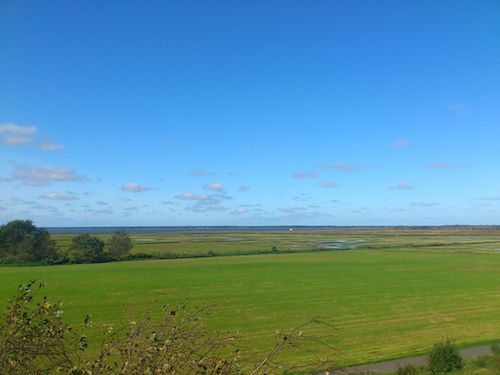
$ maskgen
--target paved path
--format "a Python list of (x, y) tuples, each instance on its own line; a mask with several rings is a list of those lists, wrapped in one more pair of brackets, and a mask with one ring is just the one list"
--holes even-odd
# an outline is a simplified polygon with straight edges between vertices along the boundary
[[(398, 368), (407, 365), (423, 366), (427, 364), (427, 355), (412, 357), (362, 365), (345, 368), (328, 372), (324, 372), (318, 375), (348, 374), (365, 373), (377, 373), (381, 374), (386, 373), (396, 372)], [(491, 345), (482, 345), (484, 346), (473, 347), (460, 350), (460, 354), (464, 359), (488, 355), (491, 354)]]

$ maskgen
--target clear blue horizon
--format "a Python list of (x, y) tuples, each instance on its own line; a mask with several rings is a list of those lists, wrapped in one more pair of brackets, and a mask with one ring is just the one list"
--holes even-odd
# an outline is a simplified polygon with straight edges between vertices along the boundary
[(496, 1), (349, 1), (206, 2), (58, 1), (44, 2), (3, 0), (0, 7), (0, 221), (31, 219), (40, 226), (327, 225), (399, 225), (500, 224), (500, 104), (500, 3)]

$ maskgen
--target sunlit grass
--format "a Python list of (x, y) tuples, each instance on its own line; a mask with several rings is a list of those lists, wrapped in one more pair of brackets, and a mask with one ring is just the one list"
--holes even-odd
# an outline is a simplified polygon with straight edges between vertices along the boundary
[[(193, 259), (159, 260), (99, 264), (40, 267), (0, 267), (0, 298), (3, 303), (14, 293), (16, 285), (33, 278), (47, 281), (46, 293), (52, 298), (64, 300), (67, 320), (78, 323), (86, 313), (92, 313), (97, 323), (117, 322), (135, 312), (142, 311), (156, 299), (158, 304), (168, 303), (209, 304), (214, 310), (206, 322), (211, 330), (239, 332), (239, 344), (246, 356), (260, 356), (271, 347), (275, 331), (294, 327), (318, 315), (334, 319), (338, 327), (338, 339), (331, 341), (341, 349), (340, 353), (327, 353), (324, 348), (316, 348), (316, 355), (337, 357), (340, 364), (353, 364), (411, 355), (425, 351), (436, 341), (445, 336), (455, 339), (461, 346), (500, 338), (500, 254), (495, 251), (479, 251), (497, 239), (492, 234), (478, 235), (427, 237), (363, 234), (358, 233), (350, 237), (371, 240), (359, 246), (379, 246), (370, 250), (331, 251), (296, 254), (258, 255)], [(229, 251), (243, 241), (224, 242), (224, 236), (238, 237), (268, 245), (295, 238), (282, 233), (273, 238), (273, 234), (264, 235), (232, 233), (207, 235), (191, 238), (187, 233), (157, 236), (179, 240), (177, 251), (182, 248), (197, 251), (214, 246), (214, 251)], [(402, 245), (410, 243), (431, 243), (447, 242), (446, 246), (409, 248)], [(297, 242), (314, 240), (327, 236), (321, 233), (297, 236)], [(305, 352), (293, 360), (308, 361), (313, 357)], [(336, 238), (350, 238), (344, 233)], [(390, 249), (381, 249), (385, 243)], [(458, 241), (462, 245), (449, 245)]]

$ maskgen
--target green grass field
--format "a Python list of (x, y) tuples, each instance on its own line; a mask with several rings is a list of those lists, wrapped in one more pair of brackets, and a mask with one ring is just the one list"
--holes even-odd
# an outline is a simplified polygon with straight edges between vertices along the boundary
[[(31, 279), (44, 280), (47, 284), (44, 294), (65, 301), (65, 316), (69, 322), (80, 322), (87, 313), (93, 313), (95, 324), (120, 321), (134, 312), (144, 311), (156, 298), (158, 304), (169, 303), (208, 304), (214, 309), (207, 319), (208, 329), (225, 332), (239, 332), (238, 345), (248, 357), (259, 357), (271, 348), (276, 330), (288, 330), (318, 315), (335, 320), (338, 328), (336, 339), (331, 341), (341, 349), (339, 353), (331, 353), (320, 347), (314, 347), (317, 356), (336, 358), (339, 365), (355, 364), (411, 355), (425, 351), (435, 342), (446, 336), (456, 340), (459, 345), (467, 345), (500, 339), (500, 252), (494, 250), (500, 243), (498, 232), (452, 233), (401, 233), (302, 233), (258, 234), (254, 233), (206, 234), (189, 238), (192, 234), (169, 234), (162, 237), (177, 237), (175, 251), (205, 251), (210, 248), (221, 254), (240, 251), (244, 243), (248, 251), (272, 244), (281, 249), (296, 244), (308, 251), (307, 242), (337, 239), (364, 239), (355, 250), (240, 256), (220, 256), (207, 258), (137, 261), (100, 264), (32, 267), (0, 267), (0, 300), (3, 304), (15, 291), (16, 285)], [(306, 362), (313, 358), (312, 353), (302, 352), (294, 356), (293, 361)], [(151, 250), (148, 244), (135, 247), (135, 252)], [(174, 249), (171, 243), (161, 243), (162, 249)], [(228, 237), (246, 238), (238, 241), (224, 241)], [(135, 244), (141, 238), (156, 237), (134, 235)], [(160, 249), (159, 244), (154, 244), (155, 252)]]

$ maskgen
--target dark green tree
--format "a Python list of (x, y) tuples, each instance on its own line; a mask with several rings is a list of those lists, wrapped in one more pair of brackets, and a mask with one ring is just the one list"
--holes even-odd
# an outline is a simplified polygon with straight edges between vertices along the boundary
[(133, 246), (132, 241), (128, 233), (124, 231), (116, 231), (110, 238), (107, 243), (107, 249), (109, 256), (115, 259), (121, 258), (129, 254)]
[(50, 239), (50, 235), (46, 229), (36, 227), (31, 220), (14, 220), (4, 225), (0, 226), (0, 260), (4, 262), (40, 262), (56, 255), (56, 251), (55, 242)]
[(105, 243), (98, 238), (87, 234), (82, 234), (77, 236), (72, 239), (72, 243), (69, 250), (69, 258), (73, 261), (78, 263), (99, 262), (105, 260), (104, 249)]

